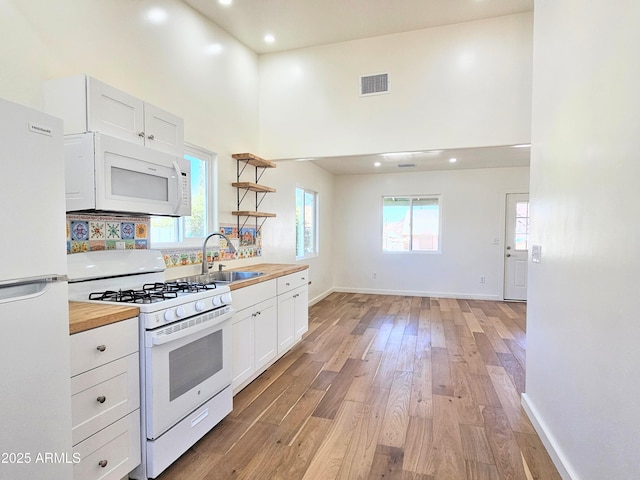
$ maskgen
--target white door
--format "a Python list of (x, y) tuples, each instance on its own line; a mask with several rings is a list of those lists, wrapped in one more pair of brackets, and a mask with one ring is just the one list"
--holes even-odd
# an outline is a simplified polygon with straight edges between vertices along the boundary
[(529, 236), (529, 194), (507, 194), (506, 205), (505, 263), (504, 299), (523, 301), (527, 300), (527, 279)]

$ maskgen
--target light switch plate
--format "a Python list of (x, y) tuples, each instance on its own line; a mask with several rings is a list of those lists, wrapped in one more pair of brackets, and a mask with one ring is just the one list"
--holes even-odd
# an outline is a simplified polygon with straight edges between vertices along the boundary
[(531, 259), (533, 263), (540, 263), (541, 259), (541, 251), (542, 247), (539, 245), (532, 245)]

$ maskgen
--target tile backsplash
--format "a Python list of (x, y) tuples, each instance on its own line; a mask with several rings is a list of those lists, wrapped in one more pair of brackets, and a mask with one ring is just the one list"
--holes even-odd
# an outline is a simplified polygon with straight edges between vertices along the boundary
[[(124, 249), (150, 249), (150, 217), (133, 217), (83, 214), (66, 214), (66, 241), (68, 254), (90, 251)], [(243, 228), (239, 237), (237, 226), (232, 224), (221, 224), (219, 230), (230, 238), (237, 247), (237, 252), (233, 255), (229, 250), (226, 241), (220, 237), (218, 247), (208, 248), (206, 253), (209, 261), (230, 261), (261, 256), (261, 233), (254, 228)], [(162, 251), (167, 268), (189, 265), (201, 264), (203, 259), (201, 248), (163, 248)]]
[(67, 248), (67, 254), (89, 251), (124, 249), (149, 249), (150, 221), (148, 217), (132, 217), (68, 214), (66, 218)]

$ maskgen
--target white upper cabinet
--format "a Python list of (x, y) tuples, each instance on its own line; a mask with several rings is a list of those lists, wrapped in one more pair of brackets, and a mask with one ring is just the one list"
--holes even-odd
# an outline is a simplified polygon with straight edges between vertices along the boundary
[(89, 132), (99, 132), (182, 157), (184, 146), (184, 123), (181, 118), (91, 77), (84, 75), (51, 80), (45, 82), (45, 111), (64, 120), (65, 135)]

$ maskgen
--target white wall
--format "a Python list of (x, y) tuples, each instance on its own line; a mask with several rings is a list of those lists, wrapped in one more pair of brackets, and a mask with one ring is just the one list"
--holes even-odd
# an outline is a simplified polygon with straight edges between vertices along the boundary
[[(260, 56), (260, 151), (269, 158), (297, 158), (459, 147), (471, 147), (530, 143), (532, 14), (523, 14), (411, 32)], [(390, 73), (391, 94), (366, 97), (359, 97), (359, 76), (382, 72)]]
[[(334, 251), (335, 287), (339, 290), (377, 293), (467, 298), (502, 299), (504, 225), (506, 193), (528, 193), (528, 167), (504, 168), (344, 176), (336, 177), (334, 229), (335, 240)], [(417, 195), (421, 194), (440, 194), (442, 216), (441, 253), (382, 253), (382, 195)], [(485, 276), (486, 284), (480, 284), (480, 276)], [(493, 244), (494, 238), (500, 239), (498, 244)]]
[(531, 185), (533, 243), (542, 246), (542, 262), (530, 265), (527, 341), (527, 390), (524, 402), (538, 429), (563, 465), (565, 477), (577, 480), (640, 479), (640, 422), (638, 368), (640, 364), (640, 336), (638, 280), (640, 261), (637, 251), (640, 235), (638, 191), (640, 172), (637, 141), (640, 130), (640, 65), (637, 47), (640, 43), (640, 3), (632, 2), (556, 0), (536, 2), (535, 10)]
[[(309, 287), (309, 302), (314, 303), (332, 291), (333, 283), (333, 265), (334, 251), (333, 240), (335, 232), (333, 214), (336, 205), (334, 201), (334, 176), (309, 162), (281, 161), (271, 175), (273, 181), (269, 180), (269, 184), (277, 189), (277, 193), (268, 196), (263, 203), (265, 211), (277, 212), (277, 218), (266, 220), (264, 234), (264, 243), (278, 247), (266, 250), (264, 259), (271, 262), (292, 263), (300, 263), (309, 265), (309, 272), (312, 283)], [(319, 255), (296, 262), (295, 255), (296, 248), (295, 243), (295, 189), (296, 185), (315, 191), (319, 194), (318, 211), (319, 228), (318, 226)]]
[[(0, 5), (0, 27), (3, 37), (0, 50), (3, 67), (0, 76), (0, 96), (42, 109), (42, 83), (45, 79), (86, 73), (185, 118), (185, 141), (220, 153), (223, 175), (228, 155), (233, 151), (256, 151), (258, 134), (258, 104), (257, 55), (178, 0), (158, 0), (91, 2), (83, 0), (62, 0), (54, 2), (46, 0), (1, 0)], [(163, 25), (148, 22), (147, 14), (152, 7), (164, 9), (169, 15)], [(205, 49), (213, 43), (219, 43), (223, 50), (218, 54), (208, 54)]]
[[(48, 0), (0, 0), (0, 62), (0, 97), (37, 108), (43, 109), (42, 82), (47, 79), (85, 73), (181, 116), (185, 121), (185, 141), (218, 153), (219, 201), (219, 222), (236, 222), (229, 212), (236, 209), (236, 191), (231, 186), (236, 174), (236, 163), (230, 156), (237, 151), (258, 153), (258, 59), (256, 54), (179, 0), (111, 0), (107, 1), (59, 0), (52, 2)], [(275, 261), (295, 262), (294, 230), (294, 189), (297, 179), (304, 179), (310, 188), (316, 188), (325, 200), (320, 217), (329, 221), (331, 204), (331, 176), (311, 164), (278, 168), (265, 174), (264, 183), (276, 186), (280, 192), (268, 196), (263, 207), (279, 215), (264, 224), (263, 256), (249, 262)], [(312, 285), (309, 298), (322, 295), (331, 285), (331, 261), (322, 262), (324, 253), (331, 259), (330, 223), (326, 223), (320, 257), (310, 260)], [(169, 15), (163, 24), (149, 23), (147, 15), (151, 7), (164, 9)], [(222, 48), (217, 54), (208, 53), (208, 47), (217, 42)], [(167, 271), (168, 275), (179, 276), (184, 273)]]

